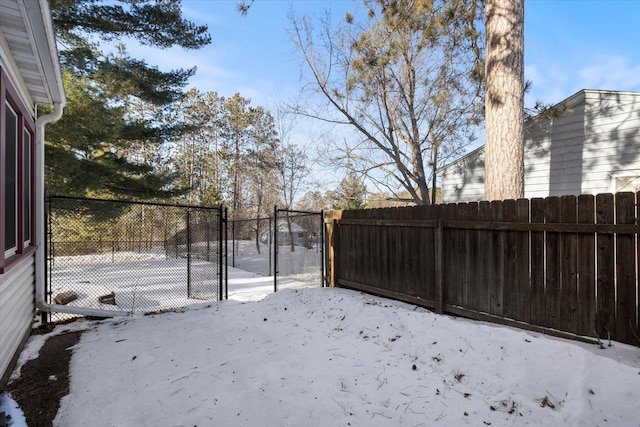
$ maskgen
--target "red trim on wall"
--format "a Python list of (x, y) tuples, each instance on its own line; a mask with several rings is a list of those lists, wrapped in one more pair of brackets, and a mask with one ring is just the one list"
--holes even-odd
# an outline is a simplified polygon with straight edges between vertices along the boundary
[[(17, 131), (18, 135), (17, 160), (17, 175), (18, 185), (16, 198), (17, 208), (17, 253), (5, 259), (5, 244), (4, 237), (0, 239), (0, 275), (19, 263), (23, 259), (35, 253), (35, 169), (35, 122), (31, 112), (21, 100), (4, 70), (0, 66), (0, 159), (6, 159), (5, 120), (6, 102), (10, 105), (18, 115)], [(31, 136), (30, 149), (30, 173), (31, 179), (29, 196), (31, 200), (30, 225), (30, 246), (24, 247), (25, 236), (24, 229), (24, 142), (24, 132), (25, 128)], [(0, 161), (0, 202), (5, 200), (5, 185), (6, 169), (4, 161)], [(6, 235), (4, 228), (6, 215), (4, 203), (0, 203), (0, 236)]]

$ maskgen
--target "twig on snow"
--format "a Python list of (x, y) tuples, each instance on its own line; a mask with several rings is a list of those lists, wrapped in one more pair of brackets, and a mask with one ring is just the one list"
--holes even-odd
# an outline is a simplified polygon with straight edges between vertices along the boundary
[(636, 339), (640, 342), (640, 337), (638, 337), (638, 336), (634, 330), (633, 326), (631, 322), (631, 319), (628, 319), (629, 325), (632, 332), (632, 333)]

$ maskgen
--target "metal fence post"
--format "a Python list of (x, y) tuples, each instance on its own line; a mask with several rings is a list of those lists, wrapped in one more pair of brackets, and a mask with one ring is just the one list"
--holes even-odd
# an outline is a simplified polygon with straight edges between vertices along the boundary
[(228, 299), (228, 212), (227, 208), (224, 208), (224, 258), (222, 262), (224, 267), (224, 277), (225, 295), (225, 299)]
[(187, 260), (187, 297), (190, 298), (191, 296), (191, 236), (190, 211), (188, 207), (186, 214), (186, 230), (187, 234), (186, 238)]
[(324, 234), (325, 230), (324, 221), (324, 210), (321, 210), (320, 215), (320, 220), (319, 239), (320, 239), (319, 243), (320, 247), (321, 271), (321, 287), (325, 287), (325, 270), (324, 247)]
[(218, 212), (218, 231), (219, 235), (218, 244), (218, 250), (219, 254), (218, 259), (218, 276), (219, 280), (218, 285), (218, 300), (223, 300), (223, 247), (222, 249), (223, 242), (226, 246), (226, 242), (224, 242), (223, 233), (223, 208), (220, 204)]
[(277, 204), (274, 207), (274, 264), (274, 292), (277, 292), (277, 286), (278, 264), (278, 213)]
[(232, 267), (236, 268), (235, 267), (235, 246), (236, 242), (235, 237), (235, 220), (232, 220), (232, 245)]
[[(45, 271), (44, 272), (45, 281), (44, 298), (46, 302), (51, 303), (51, 271), (54, 261), (54, 251), (52, 239), (51, 216), (51, 205), (52, 199), (45, 193), (44, 207), (45, 205), (45, 235), (44, 240), (45, 248), (45, 252), (47, 259), (44, 264)], [(45, 311), (41, 311), (41, 320), (42, 324), (48, 324), (50, 319), (48, 313)]]
[(273, 271), (272, 266), (272, 249), (273, 241), (272, 220), (273, 219), (269, 218), (269, 223), (268, 242), (267, 240), (268, 246), (269, 257), (268, 262), (268, 276), (271, 276)]
[[(207, 220), (205, 224), (206, 226), (206, 261), (210, 263), (210, 226), (209, 215), (207, 215)], [(219, 220), (221, 215), (219, 212)]]

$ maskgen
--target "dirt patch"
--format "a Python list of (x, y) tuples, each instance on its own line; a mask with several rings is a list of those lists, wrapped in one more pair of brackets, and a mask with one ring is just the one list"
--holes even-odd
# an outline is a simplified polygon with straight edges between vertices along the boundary
[(28, 426), (33, 427), (40, 427), (51, 426), (60, 406), (60, 399), (69, 393), (69, 366), (72, 353), (71, 348), (80, 340), (81, 331), (75, 331), (52, 336), (48, 339), (40, 350), (38, 358), (29, 361), (23, 365), (20, 377), (7, 385), (6, 390), (18, 404), (25, 416)]

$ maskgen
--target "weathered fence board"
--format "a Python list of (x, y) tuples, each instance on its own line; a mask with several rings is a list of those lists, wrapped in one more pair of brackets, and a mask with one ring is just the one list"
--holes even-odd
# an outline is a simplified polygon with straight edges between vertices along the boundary
[[(518, 257), (518, 232), (514, 231), (506, 231), (503, 241), (504, 245), (504, 255), (503, 264), (504, 274), (503, 297), (503, 316), (512, 319), (517, 320), (518, 316), (518, 301), (519, 278), (517, 273)], [(502, 219), (506, 221), (513, 222), (517, 222), (517, 206), (515, 200), (506, 200), (503, 205)]]
[[(490, 288), (495, 276), (495, 267), (493, 262), (494, 258), (493, 248), (492, 231), (483, 230), (478, 232), (478, 249), (477, 253), (476, 266), (478, 273), (476, 282), (478, 287), (478, 291), (477, 310), (481, 312), (490, 313)], [(490, 221), (490, 202), (483, 201), (478, 204), (478, 221)]]
[[(595, 233), (582, 233), (578, 235), (578, 262), (577, 266), (578, 270), (578, 293), (579, 301), (577, 317), (578, 317), (577, 334), (582, 335), (593, 335), (596, 329), (595, 268)], [(595, 200), (593, 195), (582, 195), (578, 197), (577, 215), (579, 224), (591, 224), (595, 223)]]
[[(533, 231), (531, 234), (531, 292), (530, 306), (531, 312), (531, 323), (543, 326), (546, 326), (545, 294), (545, 233), (542, 231)], [(531, 223), (544, 223), (544, 199), (535, 198), (531, 200)]]
[[(464, 252), (455, 250), (461, 243), (461, 234), (463, 230), (452, 228), (443, 229), (443, 254), (445, 254), (447, 261), (443, 266), (443, 274), (448, 284), (444, 297), (446, 304), (462, 306), (462, 279), (461, 270), (463, 266), (464, 258)], [(441, 207), (444, 216), (456, 221), (458, 212), (455, 204), (448, 204)]]
[[(634, 313), (630, 316), (635, 318), (637, 322), (633, 322), (630, 318), (633, 338), (630, 340), (640, 346), (640, 339), (640, 236), (636, 234), (636, 271), (637, 284), (636, 293), (636, 307)], [(640, 192), (636, 194), (636, 201), (637, 199), (635, 214), (637, 225), (640, 218)]]
[[(530, 306), (531, 292), (531, 285), (529, 271), (530, 259), (530, 237), (528, 232), (524, 231), (518, 231), (516, 240), (517, 252), (517, 259), (516, 263), (517, 275), (517, 289), (516, 287), (517, 313), (516, 320), (529, 323), (531, 322), (531, 310)], [(521, 199), (517, 201), (517, 216), (516, 220), (521, 223), (529, 223), (529, 200), (525, 199)]]
[[(558, 233), (546, 233), (545, 240), (546, 261), (545, 294), (546, 319), (545, 326), (556, 329), (560, 328), (559, 316), (560, 308), (559, 292), (560, 290), (560, 270), (561, 250), (560, 245), (561, 241)], [(560, 199), (557, 197), (550, 197), (545, 200), (544, 215), (546, 224), (560, 223)]]
[[(614, 241), (614, 236), (597, 233), (597, 311), (598, 315), (597, 324), (597, 334), (601, 337), (607, 337), (615, 334), (615, 325), (614, 318), (615, 310)], [(613, 224), (614, 220), (614, 198), (612, 194), (600, 194), (596, 196), (596, 220), (598, 224)]]
[[(616, 328), (617, 336), (624, 341), (630, 342), (633, 337), (633, 330), (632, 326), (634, 322), (629, 323), (635, 318), (636, 279), (635, 274), (635, 262), (636, 258), (634, 241), (635, 237), (629, 234), (616, 234)], [(615, 202), (616, 224), (633, 224), (635, 221), (635, 197), (633, 193), (618, 193), (615, 197)]]
[[(560, 285), (559, 323), (558, 329), (567, 331), (577, 333), (577, 308), (578, 304), (577, 285), (577, 233), (562, 233), (560, 237), (561, 256)], [(577, 200), (575, 196), (564, 196), (560, 198), (560, 222), (574, 224), (577, 222)]]
[[(423, 297), (430, 301), (436, 302), (436, 287), (438, 284), (436, 281), (437, 274), (436, 269), (436, 227), (427, 227), (422, 230), (425, 246), (426, 244), (426, 249), (422, 257), (422, 261), (425, 267), (423, 280), (426, 285), (425, 293), (423, 293)], [(440, 206), (430, 206), (427, 210), (425, 207), (424, 219), (431, 221), (438, 219), (440, 215)]]
[[(503, 316), (504, 271), (505, 259), (505, 231), (498, 230), (492, 232), (493, 254), (493, 258), (491, 261), (490, 268), (493, 273), (493, 279), (489, 281), (489, 313), (496, 316)], [(498, 222), (502, 221), (503, 209), (503, 203), (495, 201), (490, 203), (490, 217), (491, 221)]]
[(638, 283), (640, 279), (640, 249), (637, 194), (621, 193), (615, 196), (611, 194), (555, 197), (527, 200), (468, 203), (402, 208), (348, 211), (336, 216), (329, 215), (328, 227), (331, 238), (328, 264), (333, 285), (346, 286), (465, 316), (534, 329), (557, 335), (609, 338), (638, 346)]

